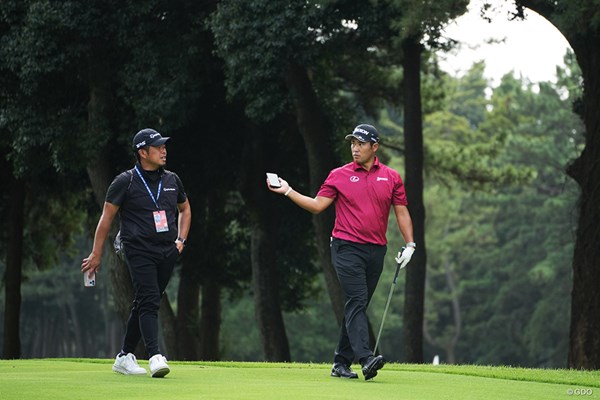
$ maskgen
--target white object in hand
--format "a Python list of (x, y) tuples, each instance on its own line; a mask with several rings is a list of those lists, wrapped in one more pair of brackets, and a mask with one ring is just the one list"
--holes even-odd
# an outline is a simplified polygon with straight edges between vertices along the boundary
[(94, 287), (96, 282), (96, 276), (95, 272), (90, 275), (92, 276), (88, 276), (88, 271), (84, 272), (84, 286), (87, 287)]

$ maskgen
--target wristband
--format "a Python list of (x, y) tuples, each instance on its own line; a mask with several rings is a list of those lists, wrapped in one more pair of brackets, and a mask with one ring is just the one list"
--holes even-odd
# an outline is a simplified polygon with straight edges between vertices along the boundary
[(289, 188), (285, 193), (284, 196), (285, 194), (286, 198), (293, 189), (290, 187)]
[(406, 243), (407, 248), (408, 247), (411, 247), (416, 249), (416, 243), (414, 242), (410, 242)]

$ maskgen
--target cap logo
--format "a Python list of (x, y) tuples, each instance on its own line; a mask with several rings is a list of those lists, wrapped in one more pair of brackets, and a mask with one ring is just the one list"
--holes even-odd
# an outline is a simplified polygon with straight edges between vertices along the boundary
[(161, 136), (160, 133), (156, 133), (154, 134), (150, 134), (149, 137), (152, 138), (156, 137), (157, 136)]
[(365, 134), (365, 135), (369, 135), (371, 134), (367, 131), (361, 128), (356, 128), (353, 133), (359, 132)]
[(141, 142), (137, 144), (136, 143), (136, 148), (139, 149), (139, 148), (144, 146), (146, 145), (146, 141), (143, 141)]

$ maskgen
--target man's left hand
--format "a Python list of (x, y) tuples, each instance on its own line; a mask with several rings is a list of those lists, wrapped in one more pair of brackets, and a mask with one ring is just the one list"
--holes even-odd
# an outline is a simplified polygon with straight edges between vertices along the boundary
[(400, 264), (400, 269), (404, 268), (409, 262), (416, 248), (412, 247), (405, 247), (403, 251), (399, 252), (398, 255), (395, 259), (398, 264)]

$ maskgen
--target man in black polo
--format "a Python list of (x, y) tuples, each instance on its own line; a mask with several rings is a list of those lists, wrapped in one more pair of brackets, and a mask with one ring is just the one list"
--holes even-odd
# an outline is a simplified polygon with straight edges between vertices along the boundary
[(158, 339), (158, 313), (161, 297), (167, 285), (179, 254), (183, 251), (191, 222), (191, 209), (182, 182), (175, 173), (165, 170), (166, 160), (166, 142), (170, 139), (151, 129), (143, 129), (133, 137), (133, 147), (137, 160), (133, 168), (118, 175), (109, 186), (101, 217), (97, 225), (92, 252), (82, 263), (82, 271), (90, 276), (100, 268), (104, 244), (116, 213), (120, 214), (120, 234), (124, 257), (129, 269), (135, 293), (133, 305), (127, 324), (122, 350), (116, 357), (112, 369), (116, 372), (128, 375), (146, 375), (146, 370), (139, 366), (133, 353), (141, 337), (149, 355), (149, 366), (152, 377), (164, 377), (170, 370), (165, 357), (159, 352)]

